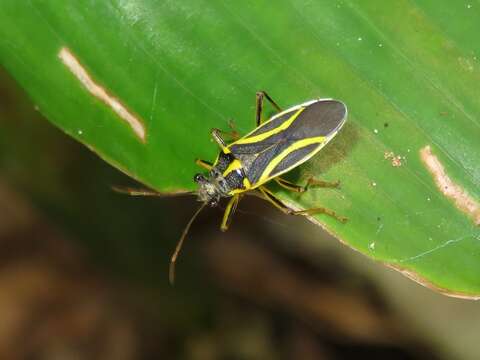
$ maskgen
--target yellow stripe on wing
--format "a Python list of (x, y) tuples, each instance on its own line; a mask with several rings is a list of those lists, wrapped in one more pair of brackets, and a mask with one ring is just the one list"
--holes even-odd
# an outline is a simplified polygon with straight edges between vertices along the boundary
[[(294, 142), (292, 145), (284, 150), (274, 158), (272, 159), (263, 172), (261, 176), (255, 185), (259, 185), (269, 180), (273, 176), (270, 176), (271, 173), (280, 162), (287, 156), (291, 153), (296, 150), (312, 144), (318, 143), (320, 146), (327, 138), (321, 135), (320, 137), (316, 137), (308, 138)], [(316, 153), (321, 148), (318, 148), (300, 161), (298, 161), (285, 169), (281, 172), (283, 173), (287, 171), (293, 167), (297, 166), (299, 162), (304, 162)]]
[[(246, 136), (234, 142), (227, 147), (230, 147), (233, 145), (242, 144), (248, 144), (262, 141), (271, 136), (281, 132), (282, 131), (287, 129), (295, 120), (305, 108), (301, 107), (296, 113), (294, 113), (291, 117), (286, 120), (280, 125), (271, 130), (265, 132), (254, 136), (250, 136), (246, 135)], [(263, 126), (269, 123), (267, 122), (261, 126)], [(255, 131), (262, 128), (260, 127), (255, 130)]]

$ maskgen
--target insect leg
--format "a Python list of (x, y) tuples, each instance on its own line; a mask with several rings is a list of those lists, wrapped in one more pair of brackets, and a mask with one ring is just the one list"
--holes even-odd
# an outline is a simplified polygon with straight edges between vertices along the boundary
[(307, 184), (305, 186), (305, 192), (311, 186), (325, 188), (339, 188), (340, 186), (340, 181), (336, 180), (338, 181), (329, 182), (321, 180), (313, 179), (315, 178), (311, 177), (307, 180)]
[(279, 199), (269, 190), (265, 187), (262, 186), (258, 188), (264, 196), (264, 198), (274, 205), (277, 208), (286, 214), (293, 215), (302, 215), (304, 216), (317, 214), (322, 213), (333, 217), (344, 224), (348, 219), (335, 213), (335, 212), (329, 209), (321, 207), (314, 208), (303, 210), (296, 211), (290, 208), (286, 205)]
[(290, 213), (293, 215), (304, 215), (304, 216), (308, 215), (321, 214), (325, 214), (330, 216), (334, 218), (343, 223), (346, 223), (348, 220), (348, 218), (339, 215), (335, 212), (334, 211), (327, 208), (321, 207), (317, 207), (319, 208), (312, 208), (304, 210), (294, 211)]
[(222, 131), (220, 129), (214, 128), (213, 130), (212, 128), (211, 135), (214, 140), (215, 140), (222, 150), (225, 150), (227, 145), (221, 135)]
[(230, 129), (230, 132), (224, 133), (226, 132), (222, 132), (226, 135), (230, 136), (233, 141), (235, 141), (239, 139), (240, 138), (240, 134), (238, 132), (236, 128), (235, 122), (233, 119), (229, 119), (228, 121), (228, 125)]
[(196, 159), (195, 162), (195, 163), (201, 167), (205, 168), (205, 169), (210, 171), (212, 169), (213, 165), (212, 163), (205, 160), (200, 159)]
[(236, 193), (230, 200), (225, 210), (221, 225), (221, 227), (220, 227), (222, 231), (226, 231), (228, 228), (230, 224), (233, 217), (233, 215), (237, 207), (238, 203), (240, 199), (240, 195)]
[(158, 192), (153, 190), (141, 188), (122, 187), (118, 186), (113, 186), (112, 189), (116, 192), (125, 194), (133, 196), (142, 196), (165, 197), (170, 197), (186, 195), (195, 195), (195, 192), (181, 190), (177, 191), (165, 192)]
[(258, 189), (262, 194), (264, 198), (277, 208), (286, 214), (291, 214), (293, 210), (291, 209), (286, 205), (279, 199), (269, 190), (265, 187), (261, 185)]
[(275, 108), (278, 112), (279, 112), (283, 111), (281, 109), (271, 97), (264, 91), (260, 91), (256, 93), (256, 126), (258, 127), (262, 122), (262, 118), (261, 118), (263, 110), (263, 101), (265, 97)]
[[(221, 137), (221, 139), (225, 145), (225, 139), (224, 141), (223, 136), (228, 138), (233, 141), (238, 140), (240, 137), (239, 133), (236, 130), (233, 124), (229, 120), (229, 126), (231, 130), (229, 131), (225, 131), (216, 128), (212, 129), (212, 136), (215, 138), (215, 136), (217, 137)], [(213, 132), (216, 132), (214, 136)], [(216, 140), (218, 144), (218, 142), (216, 138), (215, 140)]]
[(302, 193), (308, 190), (312, 186), (326, 188), (338, 188), (341, 183), (338, 181), (332, 182), (328, 182), (320, 180), (317, 180), (311, 177), (307, 180), (307, 184), (303, 186), (295, 184), (291, 182), (280, 177), (273, 179), (282, 187), (288, 190), (296, 192)]
[(198, 215), (203, 209), (207, 204), (208, 203), (203, 203), (197, 210), (191, 218), (185, 227), (183, 232), (178, 242), (174, 252), (171, 257), (170, 261), (169, 272), (169, 280), (171, 285), (175, 284), (174, 283), (175, 277), (175, 268), (176, 262), (184, 241), (189, 230), (192, 224)]
[(289, 181), (279, 177), (275, 178), (274, 181), (282, 187), (290, 191), (297, 192), (301, 193), (306, 191), (306, 186), (303, 186), (295, 184)]

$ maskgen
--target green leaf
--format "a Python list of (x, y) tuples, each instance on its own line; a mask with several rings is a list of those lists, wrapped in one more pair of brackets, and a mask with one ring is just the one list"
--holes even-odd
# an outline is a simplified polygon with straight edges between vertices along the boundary
[(218, 150), (209, 137), (210, 127), (227, 128), (228, 120), (233, 118), (240, 133), (252, 129), (255, 91), (265, 89), (285, 108), (316, 97), (332, 97), (344, 101), (349, 107), (349, 120), (343, 130), (322, 152), (290, 177), (303, 182), (310, 174), (325, 180), (342, 180), (341, 190), (315, 189), (299, 197), (276, 189), (280, 197), (299, 209), (324, 205), (349, 218), (347, 225), (321, 215), (314, 219), (345, 243), (372, 258), (396, 268), (417, 281), (451, 295), (473, 298), (480, 297), (480, 107), (478, 87), (480, 80), (479, 5), (444, 0), (394, 1), (310, 1), (302, 0), (260, 1), (74, 1), (4, 1), (0, 7), (0, 61), (28, 92), (41, 111), (56, 125), (83, 143), (119, 169), (158, 190), (193, 189), (192, 175), (197, 171), (194, 158), (214, 159)]

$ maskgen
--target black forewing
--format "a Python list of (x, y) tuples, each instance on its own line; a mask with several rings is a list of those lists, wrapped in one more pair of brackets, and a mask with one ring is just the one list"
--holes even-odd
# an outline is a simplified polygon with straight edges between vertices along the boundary
[(303, 159), (307, 158), (310, 154), (314, 153), (321, 144), (319, 143), (313, 143), (315, 144), (310, 144), (292, 151), (284, 158), (283, 158), (281, 162), (277, 164), (270, 174), (272, 177), (283, 172), (289, 168), (290, 168), (292, 164), (296, 164), (300, 163)]
[[(305, 105), (302, 111), (288, 128), (270, 136), (263, 140), (244, 144), (238, 144), (234, 143), (229, 146), (230, 151), (242, 162), (247, 177), (253, 185), (257, 182), (272, 159), (297, 141), (309, 138), (322, 136), (327, 137), (336, 131), (343, 124), (346, 114), (346, 108), (344, 104), (335, 100), (321, 100)], [(315, 146), (310, 146), (296, 150), (287, 156), (283, 161), (278, 164), (272, 172), (272, 177), (276, 173), (280, 173), (294, 164), (298, 164), (315, 150)], [(276, 121), (280, 118), (274, 118), (258, 129), (241, 139), (243, 140), (270, 131), (276, 128), (286, 121), (300, 109), (296, 107), (281, 116), (282, 121)]]

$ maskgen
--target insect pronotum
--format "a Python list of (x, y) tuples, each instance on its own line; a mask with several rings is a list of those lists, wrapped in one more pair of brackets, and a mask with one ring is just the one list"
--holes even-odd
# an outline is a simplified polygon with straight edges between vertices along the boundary
[[(209, 172), (205, 174), (196, 174), (193, 179), (198, 185), (198, 190), (164, 193), (150, 190), (123, 188), (114, 188), (118, 191), (139, 196), (164, 196), (197, 195), (202, 204), (194, 214), (186, 226), (171, 258), (169, 276), (170, 282), (174, 283), (175, 264), (185, 238), (194, 220), (205, 206), (217, 206), (221, 198), (230, 198), (225, 210), (220, 228), (223, 232), (227, 230), (240, 199), (246, 194), (253, 194), (265, 199), (284, 213), (294, 215), (309, 215), (324, 213), (344, 223), (347, 219), (326, 208), (320, 207), (297, 211), (290, 208), (274, 195), (264, 184), (274, 181), (282, 187), (295, 192), (304, 192), (312, 185), (320, 187), (338, 187), (338, 182), (331, 183), (308, 178), (306, 185), (301, 186), (286, 180), (280, 176), (305, 162), (317, 153), (339, 132), (347, 119), (347, 108), (343, 102), (331, 99), (316, 99), (282, 110), (265, 91), (261, 91), (256, 93), (256, 126), (251, 132), (240, 138), (236, 132), (225, 133), (218, 129), (213, 129), (211, 135), (221, 149), (214, 163), (199, 159), (195, 162)], [(266, 98), (279, 113), (262, 122), (263, 103)], [(229, 135), (234, 141), (227, 145), (222, 135)]]

